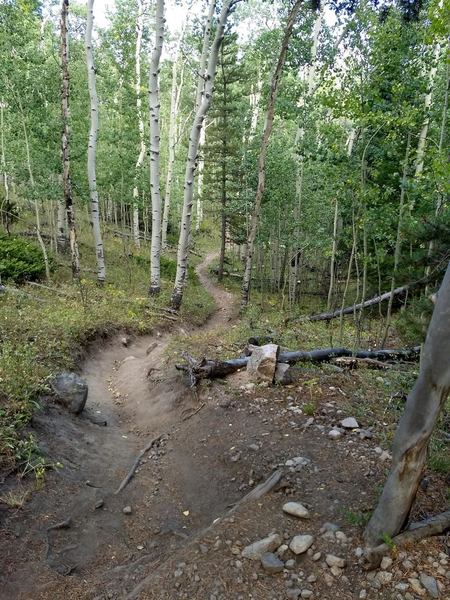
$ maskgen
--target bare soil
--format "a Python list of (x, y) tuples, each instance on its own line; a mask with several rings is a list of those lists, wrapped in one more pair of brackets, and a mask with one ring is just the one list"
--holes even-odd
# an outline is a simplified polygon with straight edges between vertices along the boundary
[[(307, 372), (294, 386), (247, 389), (245, 375), (239, 373), (222, 381), (204, 384), (194, 393), (165, 351), (172, 336), (187, 337), (200, 329), (177, 326), (171, 332), (161, 331), (133, 340), (125, 347), (119, 337), (93, 349), (79, 370), (89, 384), (88, 408), (82, 417), (72, 416), (49, 400), (44, 409), (33, 418), (32, 428), (45, 455), (64, 466), (47, 473), (43, 488), (34, 492), (22, 508), (12, 509), (0, 503), (0, 598), (11, 600), (80, 600), (136, 598), (157, 600), (183, 598), (192, 600), (285, 599), (292, 588), (312, 590), (313, 597), (328, 600), (358, 598), (362, 589), (367, 589), (367, 598), (397, 598), (395, 585), (426, 572), (442, 583), (441, 598), (450, 597), (445, 539), (440, 537), (394, 555), (392, 582), (375, 590), (360, 565), (354, 551), (361, 543), (361, 526), (354, 522), (372, 508), (389, 464), (379, 460), (374, 439), (363, 439), (355, 432), (334, 441), (326, 436), (331, 426), (347, 415), (342, 407), (357, 383), (357, 375), (323, 372), (321, 383), (322, 396), (312, 423), (302, 409), (310, 401)], [(242, 547), (276, 530), (288, 543), (293, 535), (309, 533), (315, 536), (314, 551), (323, 553), (318, 562), (306, 554), (296, 558), (295, 569), (269, 576), (259, 564), (240, 557)], [(218, 309), (203, 327), (220, 344), (220, 333), (237, 319), (234, 298), (230, 293), (215, 286), (206, 273), (212, 254), (197, 268), (202, 283), (214, 296)], [(420, 491), (415, 513), (419, 518), (445, 507), (444, 481), (429, 474), (425, 490)], [(243, 505), (230, 516), (229, 509), (280, 465), (286, 473), (277, 489), (254, 503)], [(163, 433), (161, 440), (145, 455), (129, 484), (119, 494), (115, 493), (143, 446)], [(298, 500), (309, 508), (312, 518), (300, 521), (281, 512), (286, 500)], [(326, 552), (345, 558), (348, 563), (341, 576), (333, 577), (323, 561)], [(319, 532), (325, 522), (337, 523), (348, 538), (346, 544)], [(301, 455), (311, 462), (297, 470), (284, 467), (285, 461)], [(17, 482), (10, 478), (5, 487), (17, 491)], [(49, 528), (70, 518), (69, 527)], [(92, 423), (92, 419), (107, 421), (107, 427)], [(288, 550), (283, 560), (296, 557)], [(426, 597), (410, 591), (413, 598)]]

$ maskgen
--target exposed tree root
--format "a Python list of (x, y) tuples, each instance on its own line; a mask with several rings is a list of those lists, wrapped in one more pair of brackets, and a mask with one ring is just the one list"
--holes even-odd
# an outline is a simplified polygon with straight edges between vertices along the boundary
[(150, 441), (139, 454), (133, 463), (132, 466), (118, 488), (114, 493), (116, 495), (120, 493), (126, 486), (132, 478), (135, 472), (139, 465), (141, 459), (156, 443), (160, 441), (165, 434), (162, 434), (154, 438)]
[(394, 537), (389, 544), (384, 543), (372, 548), (367, 548), (364, 554), (365, 568), (369, 570), (377, 568), (381, 562), (383, 556), (392, 550), (393, 545), (397, 546), (403, 546), (412, 542), (416, 542), (429, 537), (439, 535), (444, 533), (450, 529), (450, 510), (429, 518), (421, 522), (412, 523), (408, 529)]

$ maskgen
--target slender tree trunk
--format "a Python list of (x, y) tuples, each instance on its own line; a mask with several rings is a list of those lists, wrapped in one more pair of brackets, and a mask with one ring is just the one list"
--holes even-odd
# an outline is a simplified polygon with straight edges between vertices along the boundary
[(393, 442), (393, 456), (391, 470), (375, 510), (366, 528), (364, 536), (366, 544), (372, 548), (380, 542), (384, 536), (394, 537), (402, 528), (407, 519), (419, 485), (426, 459), (428, 443), (439, 415), (445, 404), (450, 386), (450, 363), (448, 359), (450, 352), (450, 263), (439, 291), (422, 353), (419, 376), (409, 396)]
[(391, 283), (390, 297), (388, 303), (385, 329), (382, 342), (382, 347), (385, 346), (389, 332), (390, 326), (393, 302), (394, 296), (393, 292), (395, 288), (399, 261), (401, 252), (401, 245), (403, 221), (405, 199), (408, 168), (408, 162), (409, 158), (411, 134), (409, 132), (408, 135), (403, 170), (399, 207), (396, 242), (394, 252), (394, 262)]
[(203, 186), (204, 176), (204, 148), (206, 141), (206, 119), (205, 119), (202, 126), (200, 134), (199, 143), (198, 156), (199, 154), (198, 163), (198, 180), (196, 200), (196, 222), (195, 227), (196, 231), (199, 231), (201, 223), (203, 219), (203, 192), (204, 184)]
[(99, 204), (96, 176), (96, 149), (99, 129), (98, 100), (96, 86), (96, 75), (93, 54), (92, 41), (93, 19), (94, 19), (93, 10), (94, 0), (87, 0), (87, 20), (85, 41), (86, 51), (86, 59), (88, 79), (88, 84), (90, 100), (90, 130), (89, 134), (87, 167), (90, 195), (90, 214), (96, 254), (97, 266), (97, 277), (99, 284), (103, 284), (106, 277), (106, 272), (104, 256), (104, 249), (100, 225)]
[[(0, 101), (0, 118), (1, 140), (1, 162), (3, 174), (3, 180), (5, 199), (4, 197), (5, 215), (4, 222), (7, 233), (10, 235), (11, 210), (9, 194), (9, 187), (7, 170), (6, 161), (5, 146), (4, 125), (4, 110), (5, 104), (3, 98)], [(3, 215), (3, 204), (2, 206), (2, 217)]]
[[(226, 248), (227, 220), (226, 209), (227, 211), (227, 134), (222, 136), (222, 153), (221, 176), (221, 242), (218, 271), (218, 279), (220, 282), (223, 278)], [(224, 132), (227, 132), (228, 124), (227, 114), (228, 100), (228, 95), (227, 82), (224, 65), (223, 44), (221, 47), (221, 62), (223, 89), (223, 105), (222, 124)]]
[(161, 216), (160, 171), (160, 125), (159, 121), (160, 111), (159, 76), (160, 64), (164, 35), (164, 0), (157, 0), (155, 22), (155, 40), (151, 58), (149, 83), (150, 129), (150, 184), (152, 207), (151, 261), (150, 285), (149, 290), (150, 295), (160, 294), (160, 265), (161, 243), (161, 229), (162, 221)]
[(337, 197), (335, 200), (334, 225), (333, 223), (333, 236), (332, 249), (330, 263), (330, 279), (327, 302), (327, 310), (331, 309), (334, 288), (335, 276), (336, 264), (337, 242), (338, 218), (339, 210)]
[(423, 170), (424, 166), (425, 149), (426, 145), (430, 120), (429, 112), (431, 107), (434, 86), (441, 49), (440, 45), (437, 43), (434, 50), (432, 64), (428, 76), (428, 88), (424, 103), (424, 108), (425, 116), (420, 134), (416, 153), (415, 166), (415, 171), (414, 176), (416, 177), (420, 176)]
[(139, 138), (140, 149), (135, 167), (135, 178), (133, 190), (133, 238), (135, 247), (140, 248), (139, 206), (139, 183), (145, 156), (146, 150), (144, 130), (144, 123), (142, 113), (141, 82), (141, 52), (144, 18), (145, 4), (144, 0), (139, 0), (138, 5), (138, 10), (136, 22), (135, 66), (135, 82), (136, 108), (138, 124)]
[[(60, 31), (60, 52), (62, 79), (61, 96), (62, 135), (61, 140), (61, 148), (63, 168), (62, 180), (63, 184), (64, 206), (60, 201), (58, 207), (63, 206), (63, 223), (67, 218), (67, 226), (69, 233), (69, 244), (70, 248), (72, 273), (73, 277), (78, 278), (80, 270), (78, 245), (77, 240), (75, 217), (71, 186), (70, 171), (70, 128), (69, 124), (70, 112), (69, 104), (70, 96), (70, 86), (68, 56), (68, 20), (69, 0), (62, 0), (61, 8)], [(61, 228), (60, 220), (58, 217), (58, 224), (57, 243), (60, 249), (64, 249), (67, 243), (66, 230)]]
[(168, 161), (165, 191), (164, 206), (162, 224), (161, 249), (163, 253), (167, 247), (167, 234), (172, 191), (173, 175), (175, 161), (177, 142), (177, 135), (178, 113), (183, 83), (184, 63), (181, 68), (180, 82), (178, 84), (178, 66), (180, 58), (180, 49), (183, 37), (183, 32), (179, 39), (176, 55), (172, 67), (172, 77), (171, 98), (168, 143)]
[(250, 291), (252, 265), (255, 241), (260, 215), (262, 198), (265, 186), (265, 168), (267, 152), (268, 147), (273, 125), (275, 104), (279, 85), (286, 57), (289, 42), (295, 22), (303, 0), (296, 0), (290, 12), (285, 29), (278, 59), (271, 83), (267, 110), (265, 120), (258, 164), (258, 185), (252, 210), (249, 234), (247, 241), (247, 250), (243, 280), (241, 298), (241, 309), (245, 308), (248, 304)]
[[(172, 295), (172, 307), (177, 311), (182, 303), (183, 291), (187, 274), (189, 241), (191, 222), (193, 199), (194, 182), (200, 134), (204, 120), (211, 103), (219, 51), (223, 39), (226, 22), (230, 12), (236, 4), (236, 0), (225, 0), (218, 20), (214, 40), (209, 55), (204, 83), (204, 90), (201, 101), (197, 108), (189, 139), (189, 144), (185, 175), (183, 207), (177, 257), (177, 269), (174, 287)], [(204, 34), (211, 27), (211, 23), (207, 22)], [(211, 5), (216, 3), (212, 0), (209, 14), (214, 14)]]

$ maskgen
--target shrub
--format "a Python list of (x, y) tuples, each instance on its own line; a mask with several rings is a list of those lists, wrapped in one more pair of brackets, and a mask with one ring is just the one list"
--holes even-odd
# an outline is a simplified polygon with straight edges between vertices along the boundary
[(12, 237), (0, 236), (0, 277), (2, 281), (8, 281), (16, 283), (21, 283), (28, 280), (35, 280), (40, 278), (45, 272), (45, 264), (41, 249), (31, 242), (17, 237)]

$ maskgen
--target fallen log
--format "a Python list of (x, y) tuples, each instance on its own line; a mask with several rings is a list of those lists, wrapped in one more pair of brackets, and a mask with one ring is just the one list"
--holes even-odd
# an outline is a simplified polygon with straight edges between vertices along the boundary
[[(286, 351), (279, 354), (277, 363), (293, 364), (303, 361), (314, 362), (326, 362), (339, 357), (352, 357), (362, 359), (373, 359), (379, 361), (405, 361), (418, 360), (420, 353), (420, 345), (416, 347), (402, 350), (398, 349), (382, 349), (373, 351), (363, 350), (354, 351), (344, 348), (329, 348), (310, 351)], [(203, 358), (198, 360), (184, 352), (183, 356), (188, 364), (184, 365), (175, 365), (178, 370), (186, 371), (189, 375), (191, 386), (194, 387), (200, 379), (220, 378), (237, 371), (246, 366), (249, 360), (248, 356), (221, 361)]]

